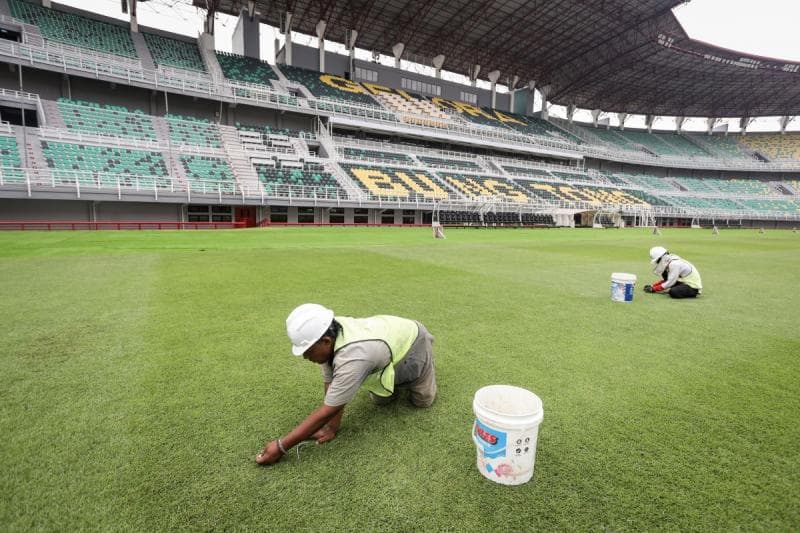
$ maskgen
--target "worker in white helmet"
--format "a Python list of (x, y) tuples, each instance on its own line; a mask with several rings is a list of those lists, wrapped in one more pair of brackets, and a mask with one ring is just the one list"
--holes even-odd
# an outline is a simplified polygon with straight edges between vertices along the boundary
[(670, 253), (667, 249), (661, 246), (657, 246), (650, 249), (651, 263), (655, 274), (660, 275), (662, 279), (644, 287), (644, 291), (650, 293), (665, 293), (674, 298), (694, 298), (702, 293), (702, 281), (698, 270), (694, 265), (675, 254)]
[(321, 444), (336, 437), (346, 404), (351, 401), (362, 386), (368, 390), (371, 398), (378, 404), (388, 403), (397, 397), (399, 389), (408, 389), (411, 403), (418, 407), (428, 407), (434, 402), (437, 391), (432, 346), (434, 338), (423, 325), (416, 321), (393, 316), (381, 315), (361, 319), (334, 315), (333, 311), (317, 304), (309, 303), (295, 308), (288, 317), (286, 323), (293, 354), (321, 365), (325, 393), (323, 403), (286, 435), (268, 443), (256, 457), (258, 464), (271, 464), (277, 462), (292, 447), (311, 437)]

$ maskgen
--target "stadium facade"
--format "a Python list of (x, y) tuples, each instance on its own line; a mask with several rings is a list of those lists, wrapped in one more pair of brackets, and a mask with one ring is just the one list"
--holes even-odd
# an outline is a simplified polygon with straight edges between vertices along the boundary
[[(570, 43), (573, 55), (548, 71), (525, 73), (543, 80), (542, 95), (567, 106), (601, 104), (612, 111), (647, 112), (649, 125), (655, 113), (702, 113), (711, 118), (707, 134), (612, 128), (557, 119), (533, 113), (533, 84), (517, 89), (518, 74), (509, 93), (497, 94), (498, 69), (488, 72), (492, 91), (299, 45), (286, 45), (276, 66), (258, 59), (258, 22), (246, 8), (240, 15), (232, 54), (215, 50), (212, 32), (193, 39), (60, 6), (20, 0), (0, 0), (0, 131), (0, 222), (82, 221), (87, 222), (139, 221), (256, 224), (428, 224), (435, 218), (444, 224), (482, 226), (592, 225), (598, 223), (636, 225), (716, 225), (794, 227), (800, 220), (800, 134), (783, 132), (728, 135), (712, 132), (714, 112), (738, 110), (744, 124), (753, 112), (794, 114), (799, 65), (735, 56), (730, 52), (692, 43), (674, 26), (667, 10), (620, 30), (620, 36), (637, 55), (607, 44), (605, 68), (586, 71), (586, 58), (602, 58), (602, 46), (586, 52), (593, 36)], [(708, 73), (709, 84), (679, 98), (655, 90), (653, 83), (672, 84), (677, 93), (698, 68)], [(713, 91), (725, 76), (739, 84), (735, 96)], [(579, 82), (573, 74), (582, 68), (587, 79)], [(479, 64), (469, 68), (474, 79), (480, 76)], [(634, 29), (640, 42), (625, 36)], [(677, 2), (659, 2), (664, 9)]]

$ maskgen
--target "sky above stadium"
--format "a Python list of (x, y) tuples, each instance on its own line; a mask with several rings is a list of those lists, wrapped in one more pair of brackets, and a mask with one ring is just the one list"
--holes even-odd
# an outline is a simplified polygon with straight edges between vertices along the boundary
[[(800, 62), (800, 33), (797, 29), (797, 22), (800, 18), (800, 0), (692, 0), (674, 9), (674, 13), (690, 37), (718, 46), (750, 54)], [(138, 24), (196, 37), (202, 30), (205, 11), (191, 6), (189, 0), (150, 0), (139, 5)], [(107, 16), (125, 20), (128, 16), (121, 13), (119, 0), (53, 0), (57, 3), (95, 12)], [(216, 49), (231, 51), (231, 38), (237, 19), (226, 15), (218, 15), (215, 23)], [(264, 25), (261, 35), (261, 57), (272, 63), (275, 59), (275, 39), (282, 43), (283, 37), (273, 28)], [(297, 36), (296, 41), (316, 47), (317, 39), (307, 36)], [(358, 57), (369, 60), (369, 51), (359, 51)], [(333, 42), (326, 46), (329, 51), (340, 51)], [(450, 75), (454, 81), (464, 81), (466, 77), (459, 75)], [(758, 123), (768, 119), (759, 119), (750, 129), (761, 130)], [(427, 74), (423, 67), (417, 69), (410, 65), (410, 69)], [(765, 129), (776, 129), (773, 119)], [(698, 125), (687, 124), (689, 129), (703, 129)], [(630, 126), (638, 127), (638, 119), (634, 118)], [(576, 119), (585, 121), (585, 117), (576, 115)], [(392, 58), (385, 58), (385, 62), (393, 63)], [(792, 124), (789, 129), (795, 129), (800, 125)], [(739, 129), (732, 123), (732, 132)], [(483, 83), (488, 89), (488, 82)]]

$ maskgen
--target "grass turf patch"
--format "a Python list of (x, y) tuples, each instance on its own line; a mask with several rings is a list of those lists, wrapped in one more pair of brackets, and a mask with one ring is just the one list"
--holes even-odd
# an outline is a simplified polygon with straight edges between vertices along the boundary
[[(0, 232), (0, 313), (4, 333), (0, 341), (1, 522), (7, 530), (72, 529), (474, 530), (486, 528), (554, 530), (733, 529), (790, 530), (800, 523), (800, 402), (797, 398), (800, 290), (794, 281), (800, 238), (788, 232), (665, 230), (659, 238), (643, 230), (448, 230), (446, 241), (433, 241), (428, 230), (384, 228), (184, 232)], [(322, 400), (318, 367), (291, 356), (283, 322), (294, 305), (313, 300), (355, 317), (385, 312), (418, 319), (434, 333), (439, 396), (432, 409), (416, 410), (404, 400), (383, 408), (370, 403), (363, 392), (347, 407), (340, 435), (328, 445), (309, 447), (269, 468), (256, 467), (252, 459), (266, 440), (283, 435)], [(481, 385), (510, 383), (535, 391), (545, 403), (533, 481), (517, 488), (495, 485), (478, 475), (471, 436), (471, 397)], [(650, 278), (647, 250), (658, 243), (697, 264), (706, 287), (700, 300), (679, 302), (640, 291)], [(610, 273), (618, 271), (635, 273), (640, 279), (632, 305), (609, 301)]]

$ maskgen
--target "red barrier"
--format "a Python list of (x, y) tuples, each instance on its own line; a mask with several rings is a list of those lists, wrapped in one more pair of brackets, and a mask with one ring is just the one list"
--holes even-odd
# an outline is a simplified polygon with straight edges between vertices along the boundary
[(236, 229), (246, 227), (246, 222), (187, 222), (165, 221), (115, 221), (111, 222), (65, 221), (0, 221), (0, 230), (17, 230), (21, 231), (32, 230), (44, 230), (48, 231), (57, 230), (174, 230), (193, 229), (197, 230), (204, 229)]

